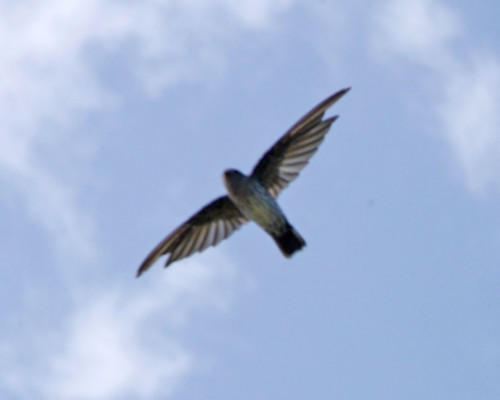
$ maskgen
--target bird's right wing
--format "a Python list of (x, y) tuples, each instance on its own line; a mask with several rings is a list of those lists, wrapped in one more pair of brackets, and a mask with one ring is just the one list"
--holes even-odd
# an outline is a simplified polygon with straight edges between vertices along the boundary
[(216, 245), (222, 240), (226, 238), (242, 225), (248, 221), (227, 196), (222, 196), (204, 207), (195, 214), (158, 244), (150, 253), (143, 262), (137, 272), (137, 278), (145, 271), (161, 256), (170, 253), (170, 256), (166, 262), (165, 267), (178, 260), (187, 257), (193, 253), (205, 250), (207, 247)]
[(332, 123), (336, 120), (337, 116), (332, 117), (327, 119), (323, 119), (326, 110), (346, 93), (351, 89), (347, 88), (339, 91), (329, 97), (315, 107), (304, 116), (294, 125), (267, 151), (254, 168), (251, 176), (259, 181), (269, 192), (275, 198), (289, 183), (295, 179), (321, 144)]

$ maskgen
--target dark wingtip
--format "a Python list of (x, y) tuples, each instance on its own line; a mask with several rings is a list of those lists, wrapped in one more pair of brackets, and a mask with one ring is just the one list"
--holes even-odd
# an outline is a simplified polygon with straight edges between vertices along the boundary
[(170, 254), (167, 260), (164, 265), (164, 267), (165, 269), (169, 267), (173, 262), (177, 260), (177, 257), (176, 259), (172, 259), (172, 254)]
[[(148, 257), (143, 263), (138, 270), (136, 274), (136, 278), (138, 278), (147, 270), (151, 267), (154, 262), (151, 262)], [(171, 257), (169, 257), (166, 262), (164, 266), (164, 268), (167, 268), (174, 260), (171, 259)]]
[(144, 272), (150, 268), (152, 264), (149, 258), (149, 256), (141, 265), (137, 271), (136, 276), (136, 278), (139, 278)]
[(325, 110), (331, 106), (335, 103), (349, 91), (350, 91), (351, 87), (347, 87), (336, 92), (329, 97), (321, 103), (315, 108), (323, 109)]
[(337, 96), (335, 97), (339, 98), (341, 97), (351, 90), (351, 87), (347, 87), (345, 88), (340, 90), (333, 96)]

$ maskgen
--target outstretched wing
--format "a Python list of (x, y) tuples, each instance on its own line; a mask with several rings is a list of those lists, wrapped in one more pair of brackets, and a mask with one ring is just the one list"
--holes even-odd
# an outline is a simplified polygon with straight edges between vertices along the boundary
[(328, 108), (350, 90), (350, 87), (339, 91), (326, 99), (315, 107), (303, 117), (293, 126), (267, 151), (254, 168), (252, 173), (252, 177), (257, 179), (269, 191), (272, 196), (276, 198), (280, 192), (284, 188), (297, 177), (299, 173), (316, 151), (323, 140), (331, 125), (339, 117), (336, 116), (323, 120), (324, 113)]
[(164, 267), (166, 267), (175, 261), (190, 256), (191, 254), (205, 250), (208, 246), (214, 246), (227, 237), (247, 221), (231, 200), (226, 196), (222, 196), (204, 207), (195, 214), (158, 244), (150, 253), (143, 262), (137, 272), (137, 278), (145, 271), (161, 256), (167, 254), (171, 254)]

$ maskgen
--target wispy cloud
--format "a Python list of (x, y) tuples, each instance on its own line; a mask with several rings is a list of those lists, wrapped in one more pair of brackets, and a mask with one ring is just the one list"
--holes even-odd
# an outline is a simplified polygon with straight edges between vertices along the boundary
[(468, 188), (475, 192), (481, 192), (492, 186), (498, 186), (500, 182), (500, 124), (497, 111), (500, 106), (500, 62), (495, 55), (479, 51), (474, 48), (464, 48), (458, 45), (458, 41), (466, 34), (466, 22), (453, 9), (437, 0), (408, 0), (404, 2), (390, 0), (386, 2), (375, 16), (376, 34), (372, 43), (378, 54), (391, 60), (402, 60), (427, 68), (437, 93), (442, 93), (429, 103), (440, 122), (442, 135), (449, 143), (460, 167), (461, 173)]
[[(138, 82), (144, 96), (154, 95), (174, 84), (190, 81), (207, 82), (224, 68), (226, 45), (241, 31), (270, 29), (272, 21), (291, 4), (291, 0), (268, 0), (235, 2), (226, 0), (147, 1), (83, 0), (46, 0), (39, 2), (0, 2), (0, 46), (2, 50), (0, 71), (0, 178), (9, 192), (15, 192), (26, 219), (35, 221), (47, 234), (54, 249), (72, 257), (72, 264), (85, 263), (101, 251), (95, 238), (98, 227), (91, 212), (82, 206), (82, 198), (99, 174), (92, 166), (92, 146), (98, 146), (98, 138), (78, 135), (78, 124), (89, 116), (127, 100), (119, 85), (110, 86), (101, 70), (103, 58), (128, 59), (123, 78)], [(33, 337), (13, 337), (12, 333), (3, 332), (0, 339), (2, 393), (17, 398), (84, 399), (121, 398), (123, 393), (131, 393), (140, 398), (149, 398), (166, 393), (193, 370), (197, 357), (179, 337), (179, 330), (201, 306), (220, 311), (230, 303), (227, 287), (235, 287), (231, 267), (217, 258), (210, 267), (194, 264), (171, 270), (147, 291), (134, 293), (134, 289), (102, 282), (95, 289), (85, 279), (71, 280), (72, 290), (79, 293), (76, 301), (67, 291), (46, 294), (69, 306), (64, 314), (51, 316), (51, 326), (33, 325)], [(165, 336), (156, 335), (152, 326), (165, 328)], [(29, 363), (23, 361), (28, 349)], [(165, 313), (170, 316), (165, 323)]]
[[(0, 73), (4, 78), (0, 82), (0, 173), (5, 183), (20, 194), (29, 215), (40, 223), (51, 235), (58, 248), (67, 248), (80, 257), (92, 253), (93, 245), (90, 232), (92, 226), (89, 215), (76, 207), (77, 185), (63, 179), (60, 172), (50, 167), (49, 157), (66, 157), (69, 162), (66, 168), (71, 169), (73, 160), (77, 164), (79, 140), (67, 141), (61, 127), (70, 128), (74, 119), (83, 111), (93, 110), (103, 105), (106, 96), (92, 76), (83, 56), (83, 48), (86, 42), (85, 35), (75, 33), (84, 18), (74, 7), (74, 2), (61, 3), (53, 1), (38, 3), (2, 2), (0, 17), (0, 45), (3, 51)], [(46, 155), (41, 149), (55, 148), (62, 142), (62, 146)]]
[(469, 187), (476, 192), (482, 192), (493, 185), (500, 186), (500, 120), (498, 113), (500, 106), (500, 61), (492, 56), (479, 56), (478, 59), (473, 59), (470, 64), (451, 74), (445, 82), (444, 93), (444, 101), (438, 105), (438, 115), (442, 121), (444, 133), (451, 145), (456, 157), (460, 160), (464, 178)]
[[(86, 304), (81, 305), (71, 317), (63, 337), (64, 346), (59, 353), (51, 358), (51, 374), (43, 379), (48, 384), (39, 391), (48, 393), (47, 398), (64, 399), (108, 399), (119, 398), (126, 394), (139, 398), (149, 398), (161, 390), (170, 392), (182, 377), (192, 369), (193, 355), (166, 332), (164, 339), (148, 337), (141, 326), (149, 313), (139, 312), (133, 309), (133, 304), (122, 294), (103, 294)], [(154, 350), (150, 348), (151, 344), (142, 342), (153, 342)]]
[(432, 68), (445, 68), (447, 64), (451, 43), (461, 31), (461, 24), (459, 19), (453, 11), (435, 0), (416, 0), (396, 1), (390, 0), (381, 6), (374, 17), (376, 23), (377, 33), (372, 43), (381, 55), (396, 55), (414, 63), (423, 64)]
[(73, 129), (81, 118), (121, 100), (119, 90), (109, 88), (99, 73), (97, 54), (120, 57), (127, 51), (129, 79), (138, 79), (146, 94), (156, 94), (170, 85), (192, 80), (206, 80), (224, 68), (224, 48), (237, 32), (265, 29), (271, 25), (270, 21), (290, 6), (292, 0), (271, 1), (267, 0), (234, 2), (225, 0), (200, 1), (190, 0), (183, 2), (166, 1), (120, 2), (109, 0), (71, 0), (67, 1), (47, 0), (42, 2), (0, 2), (0, 44), (2, 50), (0, 94), (0, 177), (23, 197), (26, 209), (50, 233), (59, 246), (82, 255), (94, 247), (90, 228), (92, 216), (77, 206), (81, 182), (65, 178), (61, 171), (51, 166), (50, 158), (63, 158), (68, 170), (74, 168), (73, 162), (81, 155), (79, 151), (83, 139), (76, 137)]
[(143, 399), (158, 398), (172, 393), (182, 381), (197, 371), (201, 371), (202, 359), (190, 349), (190, 343), (181, 339), (196, 312), (226, 312), (232, 301), (236, 288), (242, 285), (230, 262), (221, 255), (212, 254), (210, 267), (194, 259), (186, 261), (182, 268), (171, 269), (168, 273), (161, 273), (152, 280), (136, 281), (128, 287), (99, 288), (85, 291), (66, 314), (58, 327), (49, 333), (36, 332), (44, 340), (38, 340), (32, 348), (29, 364), (24, 363), (14, 347), (0, 347), (2, 365), (7, 362), (5, 372), (0, 379), (3, 394), (21, 398), (77, 400), (118, 399), (128, 396)]

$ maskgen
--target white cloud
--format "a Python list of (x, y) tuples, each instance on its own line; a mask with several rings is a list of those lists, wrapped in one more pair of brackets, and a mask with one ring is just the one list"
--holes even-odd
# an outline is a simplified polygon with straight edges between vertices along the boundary
[(168, 339), (154, 343), (157, 347), (156, 351), (146, 350), (140, 342), (139, 334), (142, 318), (131, 311), (121, 302), (128, 301), (121, 296), (115, 297), (104, 295), (84, 306), (74, 315), (70, 325), (63, 354), (52, 361), (53, 372), (54, 376), (50, 377), (49, 398), (62, 399), (110, 399), (120, 397), (127, 393), (136, 397), (149, 397), (157, 392), (159, 387), (171, 387), (191, 369), (192, 356), (173, 340)]
[(234, 266), (217, 251), (208, 258), (210, 266), (193, 259), (186, 260), (181, 267), (172, 267), (166, 272), (159, 270), (149, 281), (145, 276), (127, 286), (102, 287), (82, 292), (59, 325), (50, 333), (38, 331), (29, 351), (29, 363), (23, 363), (21, 354), (26, 351), (5, 344), (0, 347), (2, 357), (1, 394), (20, 398), (29, 398), (61, 400), (109, 400), (125, 398), (144, 399), (163, 398), (173, 393), (185, 379), (202, 370), (203, 358), (190, 350), (190, 343), (183, 338), (197, 312), (210, 313), (227, 312), (237, 287), (241, 287), (240, 277), (235, 274)]
[(442, 135), (449, 143), (458, 162), (462, 177), (470, 190), (480, 192), (491, 186), (500, 184), (500, 122), (497, 111), (500, 107), (500, 62), (496, 56), (479, 52), (474, 48), (458, 49), (457, 42), (465, 33), (464, 23), (452, 9), (437, 0), (413, 0), (401, 1), (391, 0), (386, 3), (375, 17), (376, 31), (373, 41), (374, 48), (380, 55), (394, 59), (403, 60), (427, 68), (434, 85), (442, 95), (438, 96), (438, 100), (429, 102), (435, 111), (435, 115), (440, 122)]
[(221, 0), (220, 2), (222, 6), (230, 10), (230, 14), (236, 15), (238, 20), (245, 26), (255, 29), (260, 29), (268, 27), (273, 19), (282, 12), (291, 6), (296, 0), (276, 0), (272, 1), (268, 0), (244, 0), (240, 1), (232, 0)]
[[(58, 127), (69, 127), (73, 118), (77, 117), (79, 112), (94, 109), (102, 105), (106, 97), (93, 79), (81, 55), (84, 39), (71, 34), (83, 17), (75, 9), (73, 19), (65, 20), (75, 2), (64, 3), (52, 1), (40, 3), (3, 2), (0, 6), (0, 45), (2, 49), (2, 60), (0, 64), (0, 73), (4, 78), (0, 82), (0, 177), (21, 195), (28, 213), (51, 233), (58, 247), (70, 250), (80, 257), (93, 252), (90, 230), (91, 222), (88, 215), (77, 209), (76, 202), (77, 185), (64, 180), (57, 171), (49, 167), (41, 148), (50, 148), (62, 144), (58, 151), (71, 162), (67, 169), (78, 163), (80, 140), (67, 141)], [(59, 155), (51, 151), (49, 157)]]
[(457, 158), (461, 161), (464, 177), (469, 187), (479, 193), (492, 184), (500, 185), (500, 120), (498, 113), (500, 106), (500, 62), (495, 58), (481, 57), (468, 68), (450, 74), (444, 85), (444, 101), (439, 106), (438, 114), (441, 118), (443, 125), (443, 132), (449, 141)]
[(449, 51), (448, 46), (461, 30), (460, 21), (452, 10), (434, 0), (415, 0), (395, 1), (391, 0), (381, 7), (375, 16), (375, 21), (378, 27), (377, 32), (373, 39), (373, 44), (379, 53), (395, 54), (412, 62), (426, 65), (433, 68), (438, 64), (445, 65)]
[[(121, 72), (125, 79), (137, 80), (146, 95), (155, 94), (173, 84), (196, 80), (207, 82), (225, 66), (225, 45), (243, 31), (269, 29), (278, 15), (289, 7), (291, 0), (202, 1), (148, 0), (143, 1), (87, 0), (0, 1), (0, 75), (0, 178), (11, 198), (19, 199), (26, 219), (33, 219), (48, 233), (56, 249), (72, 256), (71, 268), (65, 265), (65, 273), (75, 274), (73, 266), (101, 252), (94, 238), (96, 228), (92, 214), (81, 206), (82, 198), (100, 174), (92, 169), (91, 155), (98, 138), (80, 136), (75, 129), (85, 117), (126, 100), (119, 85), (110, 88), (100, 70), (104, 59), (127, 59), (127, 64)], [(131, 294), (132, 289), (117, 287), (111, 294), (103, 287), (94, 290), (94, 298), (79, 298), (69, 314), (53, 316), (55, 326), (42, 326), (33, 321), (33, 337), (9, 337), (6, 331), (0, 337), (2, 389), (17, 398), (78, 399), (121, 398), (124, 392), (143, 398), (166, 393), (194, 369), (198, 358), (179, 337), (178, 330), (202, 307), (220, 310), (228, 306), (227, 286), (233, 287), (231, 269), (217, 259), (209, 267), (185, 262), (182, 268), (171, 268), (151, 291)], [(62, 280), (73, 285), (71, 290), (88, 296), (91, 291), (86, 280)], [(62, 304), (73, 304), (64, 290), (47, 296)], [(154, 328), (162, 325), (170, 334), (158, 337)], [(38, 282), (25, 282), (36, 286)]]
[[(82, 117), (120, 100), (120, 93), (116, 91), (112, 93), (100, 76), (94, 55), (105, 54), (108, 58), (119, 57), (121, 52), (127, 51), (129, 78), (138, 77), (146, 93), (156, 94), (167, 86), (189, 80), (209, 80), (224, 67), (224, 47), (227, 41), (234, 39), (235, 33), (246, 29), (261, 30), (273, 25), (269, 22), (290, 6), (292, 0), (271, 1), (189, 0), (184, 2), (155, 0), (122, 2), (113, 0), (46, 0), (42, 1), (0, 2), (0, 45), (2, 49), (0, 93), (0, 177), (20, 194), (28, 211), (52, 236), (57, 245), (82, 256), (89, 253), (95, 247), (91, 233), (92, 217), (77, 205), (82, 183), (76, 170), (70, 180), (61, 170), (74, 170), (77, 162), (87, 163), (79, 150), (86, 140), (75, 136), (72, 129)], [(63, 158), (66, 168), (55, 169), (48, 160)]]

